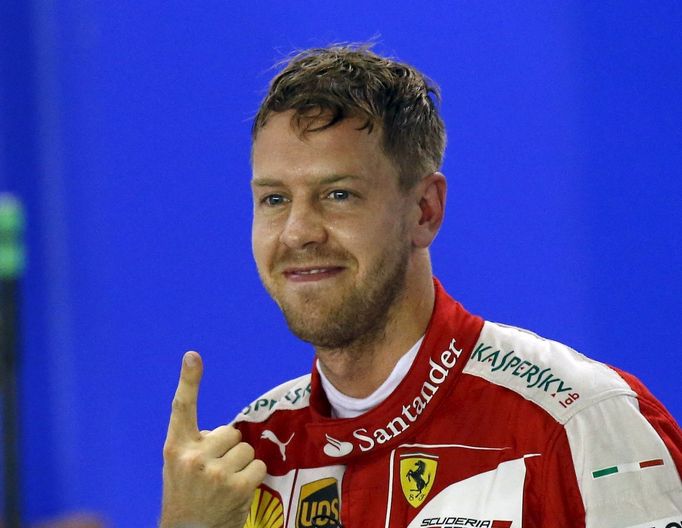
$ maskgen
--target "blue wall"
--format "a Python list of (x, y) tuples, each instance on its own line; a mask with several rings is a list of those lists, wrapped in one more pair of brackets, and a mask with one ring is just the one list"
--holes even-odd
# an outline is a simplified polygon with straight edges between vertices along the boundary
[(197, 348), (205, 357), (206, 371), (199, 411), (204, 429), (224, 423), (262, 390), (309, 369), (312, 351), (290, 336), (278, 311), (260, 286), (250, 253), (249, 126), (276, 61), (294, 48), (379, 37), (377, 49), (416, 64), (441, 84), (450, 140), (444, 169), (450, 183), (447, 223), (433, 249), (435, 272), (464, 305), (490, 319), (527, 327), (639, 375), (680, 420), (682, 413), (679, 379), (682, 361), (675, 344), (682, 317), (682, 97), (682, 4), (676, 1), (548, 2), (477, 1), (307, 2), (109, 2), (65, 0), (6, 0), (0, 7), (0, 189), (15, 190), (25, 199), (29, 215), (29, 266), (24, 283), (23, 425), (25, 514), (30, 521), (81, 508), (104, 512), (114, 527), (154, 526), (160, 495), (161, 447), (182, 351)]

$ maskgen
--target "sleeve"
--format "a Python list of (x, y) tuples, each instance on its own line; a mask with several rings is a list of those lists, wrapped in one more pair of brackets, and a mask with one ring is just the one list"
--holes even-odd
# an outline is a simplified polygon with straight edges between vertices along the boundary
[(567, 528), (585, 528), (585, 511), (572, 460), (571, 451), (564, 428), (560, 427), (551, 438), (548, 443), (543, 456), (529, 459), (527, 463), (542, 462), (541, 478), (540, 483), (527, 482), (527, 503), (524, 509), (524, 526)]
[(639, 400), (633, 396), (617, 396), (598, 402), (578, 412), (566, 422), (565, 427), (576, 477), (584, 506), (586, 528), (682, 528), (682, 485), (676, 460), (682, 445), (682, 435), (674, 421), (660, 404), (657, 410), (646, 397), (641, 401), (646, 410), (641, 410)]

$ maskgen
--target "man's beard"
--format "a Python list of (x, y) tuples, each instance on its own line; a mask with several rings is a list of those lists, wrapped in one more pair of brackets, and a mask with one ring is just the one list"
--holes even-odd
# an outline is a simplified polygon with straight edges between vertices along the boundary
[[(310, 343), (318, 348), (335, 349), (346, 348), (369, 343), (382, 337), (390, 318), (392, 308), (398, 301), (404, 290), (410, 251), (410, 245), (400, 246), (396, 244), (387, 246), (392, 249), (388, 251), (371, 268), (362, 282), (344, 290), (339, 298), (321, 298), (321, 292), (313, 292), (292, 304), (284, 298), (277, 298), (272, 290), (269, 291), (282, 310), (290, 330), (299, 338)], [(324, 259), (313, 257), (311, 261), (318, 262)]]

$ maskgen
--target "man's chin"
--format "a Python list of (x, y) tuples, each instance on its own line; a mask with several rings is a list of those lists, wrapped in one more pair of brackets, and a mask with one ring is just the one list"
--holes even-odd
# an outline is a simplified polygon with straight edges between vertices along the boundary
[(326, 347), (336, 343), (346, 341), (345, 337), (339, 340), (337, 334), (345, 334), (344, 329), (339, 326), (339, 322), (336, 316), (337, 311), (328, 305), (321, 306), (316, 303), (307, 303), (302, 306), (297, 306), (295, 309), (290, 305), (281, 306), (284, 316), (290, 331), (300, 339), (309, 343), (317, 347)]
[(299, 324), (296, 322), (287, 321), (290, 331), (300, 339), (316, 347), (325, 348), (337, 348), (344, 345), (346, 340), (340, 340), (336, 337), (329, 334), (328, 328), (322, 328), (318, 326), (314, 326), (307, 324)]
[(310, 332), (306, 331), (299, 333), (290, 328), (293, 334), (301, 340), (310, 344), (318, 350), (324, 349), (329, 350), (341, 350), (349, 347), (357, 341), (352, 337), (344, 335), (342, 336), (330, 335), (326, 333), (323, 335), (317, 332)]

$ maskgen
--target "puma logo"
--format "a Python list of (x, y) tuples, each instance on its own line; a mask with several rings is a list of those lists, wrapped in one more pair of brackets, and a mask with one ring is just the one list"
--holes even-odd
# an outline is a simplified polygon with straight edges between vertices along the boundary
[(291, 441), (296, 433), (292, 433), (291, 437), (285, 442), (280, 441), (277, 437), (272, 431), (268, 430), (264, 430), (261, 435), (261, 439), (265, 439), (269, 440), (278, 446), (282, 457), (283, 461), (286, 461), (286, 447)]

